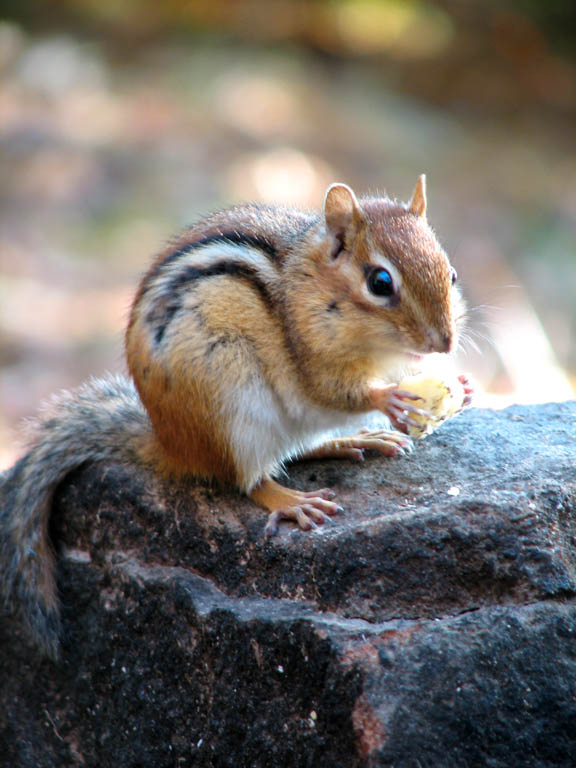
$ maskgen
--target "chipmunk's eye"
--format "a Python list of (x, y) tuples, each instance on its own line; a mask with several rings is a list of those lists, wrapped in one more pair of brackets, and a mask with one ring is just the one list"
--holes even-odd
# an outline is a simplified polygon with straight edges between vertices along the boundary
[(451, 282), (453, 286), (457, 281), (458, 277), (456, 270), (453, 268), (451, 268)]
[(378, 296), (388, 297), (394, 295), (394, 286), (392, 276), (388, 270), (380, 268), (376, 268), (369, 273), (367, 282), (369, 290), (374, 294)]

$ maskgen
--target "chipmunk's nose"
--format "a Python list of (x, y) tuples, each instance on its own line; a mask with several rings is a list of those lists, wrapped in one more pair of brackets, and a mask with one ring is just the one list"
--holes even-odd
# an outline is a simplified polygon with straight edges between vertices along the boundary
[(452, 333), (447, 333), (440, 336), (441, 343), (441, 347), (438, 351), (445, 353), (451, 352), (453, 336)]
[(450, 352), (452, 348), (454, 335), (452, 332), (441, 332), (429, 331), (430, 350), (431, 352), (446, 353)]

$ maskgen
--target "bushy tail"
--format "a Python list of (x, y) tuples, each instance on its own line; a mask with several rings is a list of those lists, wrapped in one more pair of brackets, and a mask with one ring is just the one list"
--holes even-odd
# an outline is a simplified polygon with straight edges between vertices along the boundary
[(52, 497), (57, 485), (72, 471), (87, 461), (114, 460), (137, 462), (139, 448), (151, 433), (150, 423), (132, 382), (121, 376), (89, 381), (78, 390), (57, 395), (45, 405), (36, 419), (29, 424), (29, 440), (27, 452), (12, 468), (0, 475), (0, 588), (7, 606), (18, 611), (23, 617), (38, 645), (53, 658), (58, 657), (60, 626), (60, 610), (56, 592), (54, 556), (48, 534)]

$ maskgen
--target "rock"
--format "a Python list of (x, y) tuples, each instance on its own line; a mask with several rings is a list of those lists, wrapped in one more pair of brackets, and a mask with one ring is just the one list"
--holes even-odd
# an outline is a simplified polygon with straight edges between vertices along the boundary
[(89, 465), (68, 478), (54, 499), (53, 536), (60, 550), (59, 571), (64, 617), (63, 659), (57, 664), (39, 658), (14, 617), (0, 620), (0, 765), (41, 768), (51, 766), (343, 766), (515, 766), (570, 766), (576, 764), (576, 620), (575, 525), (576, 403), (512, 408), (502, 412), (470, 410), (419, 444), (411, 457), (391, 460), (371, 456), (361, 465), (343, 462), (310, 462), (289, 468), (290, 483), (300, 488), (333, 487), (346, 511), (331, 524), (306, 534), (284, 524), (276, 538), (263, 538), (265, 515), (241, 496), (194, 484), (176, 488), (144, 472), (116, 465)]

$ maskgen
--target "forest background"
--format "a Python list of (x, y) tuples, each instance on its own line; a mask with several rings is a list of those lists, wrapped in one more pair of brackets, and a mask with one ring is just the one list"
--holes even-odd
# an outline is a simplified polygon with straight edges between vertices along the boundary
[(171, 234), (204, 213), (236, 201), (254, 199), (318, 208), (328, 183), (344, 180), (359, 193), (385, 192), (407, 200), (419, 173), (426, 172), (429, 185), (429, 217), (457, 268), (469, 305), (470, 340), (459, 352), (458, 367), (471, 372), (480, 389), (478, 404), (500, 407), (513, 402), (539, 402), (573, 397), (576, 378), (576, 7), (571, 0), (292, 0), (167, 0), (6, 0), (0, 3), (0, 469), (17, 457), (17, 424), (55, 390), (74, 386), (89, 376), (123, 370), (122, 330), (138, 277)]

